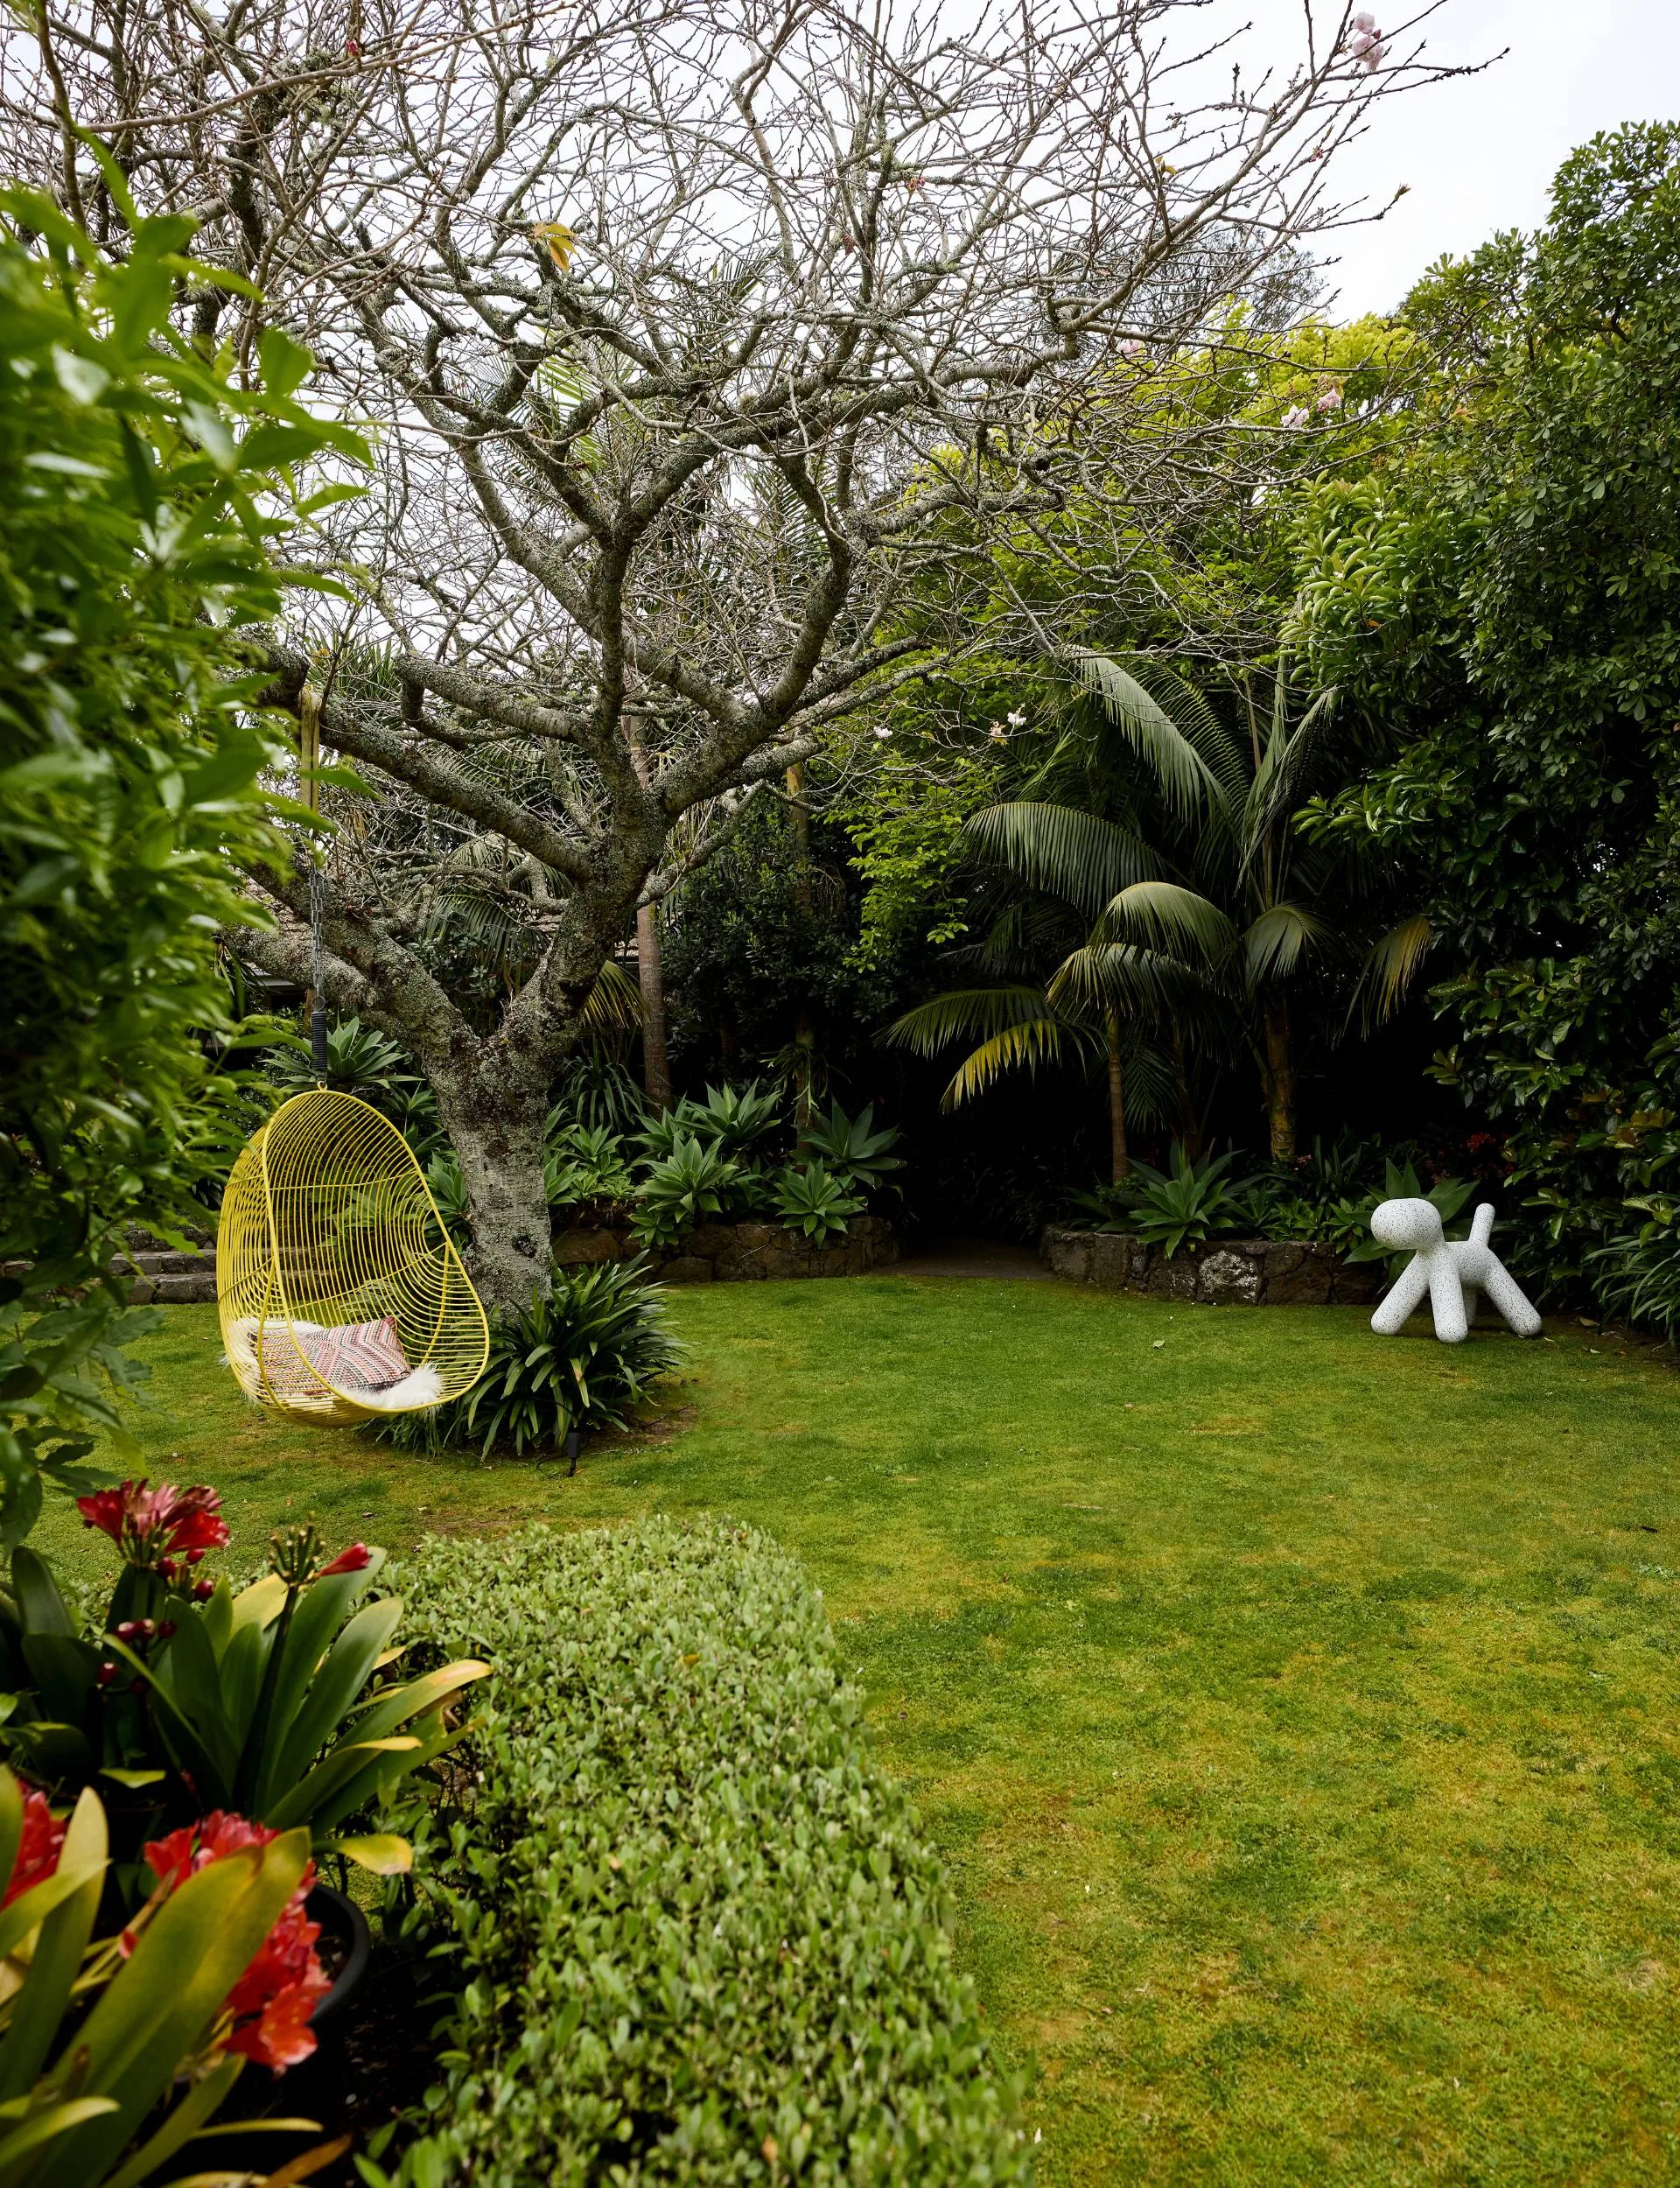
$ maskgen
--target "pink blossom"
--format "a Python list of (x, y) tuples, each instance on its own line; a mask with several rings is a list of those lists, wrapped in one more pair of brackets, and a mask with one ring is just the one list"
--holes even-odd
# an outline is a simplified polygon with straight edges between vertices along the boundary
[(1134, 338), (1124, 340), (1120, 344), (1120, 354), (1128, 359), (1136, 357), (1143, 353), (1145, 346), (1142, 340)]
[(1338, 409), (1341, 406), (1342, 397), (1340, 388), (1333, 385), (1323, 389), (1317, 398), (1314, 407), (1319, 412), (1326, 412)]
[(1306, 407), (1298, 405), (1292, 407), (1284, 414), (1279, 424), (1284, 428), (1298, 428), (1310, 422), (1311, 413)]
[(1375, 17), (1369, 11), (1362, 11), (1354, 17), (1346, 48), (1351, 58), (1361, 62), (1368, 73), (1374, 72), (1384, 58), (1387, 50), (1382, 33), (1377, 27)]

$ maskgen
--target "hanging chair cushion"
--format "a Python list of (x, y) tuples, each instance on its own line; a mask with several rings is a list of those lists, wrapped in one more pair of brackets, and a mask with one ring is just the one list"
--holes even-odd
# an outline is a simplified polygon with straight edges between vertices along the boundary
[[(410, 1369), (389, 1321), (332, 1328), (304, 1321), (270, 1318), (260, 1325), (256, 1316), (236, 1317), (227, 1328), (228, 1361), (248, 1396), (259, 1400), (267, 1390), (292, 1408), (330, 1413), (340, 1403), (340, 1392), (359, 1410), (395, 1413), (437, 1405), (444, 1396), (442, 1377), (430, 1364)], [(374, 1372), (382, 1379), (368, 1383), (362, 1377)]]
[(325, 1380), (345, 1391), (383, 1391), (391, 1387), (409, 1375), (410, 1366), (393, 1322), (388, 1318), (330, 1329), (301, 1339), (302, 1350)]

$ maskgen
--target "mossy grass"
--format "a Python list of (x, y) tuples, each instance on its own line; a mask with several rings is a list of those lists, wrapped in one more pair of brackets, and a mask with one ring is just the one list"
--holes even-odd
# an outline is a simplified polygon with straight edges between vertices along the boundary
[[(1042, 2183), (1631, 2184), (1680, 2174), (1680, 1499), (1674, 1468), (1680, 1383), (1668, 1359), (1563, 1323), (1536, 1344), (1479, 1331), (1466, 1347), (1373, 1337), (1357, 1310), (1177, 1308), (1044, 1284), (904, 1274), (833, 1282), (710, 1287), (677, 1294), (672, 1316), (696, 1363), (672, 1435), (586, 1449), (581, 1472), (406, 1455), (251, 1416), (220, 1372), (212, 1312), (180, 1308), (150, 1345), (157, 1412), (142, 1437), (173, 1477), (216, 1482), (244, 1546), (285, 1518), (401, 1547), (427, 1528), (492, 1529), (529, 1516), (584, 1525), (652, 1509), (734, 1512), (796, 1550), (820, 1582), (891, 1768), (911, 1784), (958, 1883), (962, 1947), (1006, 2059), (1027, 2066)], [(85, 1572), (97, 1560), (61, 1510), (39, 1532)]]

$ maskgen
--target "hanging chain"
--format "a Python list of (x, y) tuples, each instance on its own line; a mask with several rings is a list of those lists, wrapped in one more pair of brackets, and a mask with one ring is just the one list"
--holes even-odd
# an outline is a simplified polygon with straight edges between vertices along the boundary
[[(323, 865), (318, 845), (312, 840), (309, 848), (309, 905), (311, 936), (311, 1037), (312, 1062), (318, 1083), (324, 1090), (327, 1081), (328, 1061), (325, 987), (325, 954), (323, 940), (324, 894)], [(307, 684), (298, 697), (299, 751), (304, 801), (312, 814), (319, 813), (318, 772), (320, 754), (319, 736), (322, 694), (318, 687)]]

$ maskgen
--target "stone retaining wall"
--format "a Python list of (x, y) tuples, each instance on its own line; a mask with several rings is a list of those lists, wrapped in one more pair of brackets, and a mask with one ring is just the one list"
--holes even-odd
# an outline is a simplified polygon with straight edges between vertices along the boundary
[(134, 1274), (130, 1297), (131, 1304), (214, 1303), (216, 1297), (216, 1255), (214, 1246), (200, 1252), (136, 1251), (129, 1257), (118, 1257), (111, 1265), (117, 1275)]
[[(852, 1220), (848, 1236), (823, 1248), (815, 1248), (778, 1225), (758, 1224), (698, 1225), (679, 1249), (648, 1256), (651, 1273), (673, 1283), (850, 1276), (890, 1265), (900, 1259), (900, 1244), (891, 1224), (884, 1218), (867, 1216)], [(136, 1306), (215, 1302), (217, 1256), (213, 1246), (196, 1252), (136, 1250), (113, 1261), (117, 1275), (131, 1275), (130, 1303)], [(556, 1261), (572, 1267), (632, 1259), (640, 1250), (629, 1231), (592, 1230), (557, 1233), (554, 1244)]]
[(1157, 1248), (1129, 1235), (1051, 1228), (1042, 1235), (1040, 1254), (1054, 1274), (1093, 1286), (1200, 1303), (1258, 1305), (1373, 1305), (1384, 1287), (1382, 1263), (1348, 1264), (1334, 1247), (1324, 1243), (1227, 1239), (1181, 1249), (1169, 1259)]
[[(701, 1224), (676, 1249), (648, 1255), (651, 1271), (665, 1281), (677, 1283), (852, 1276), (899, 1260), (900, 1244), (890, 1223), (879, 1217), (854, 1217), (846, 1236), (822, 1248), (811, 1247), (798, 1235), (773, 1224)], [(578, 1266), (629, 1259), (640, 1251), (630, 1231), (603, 1229), (567, 1231), (555, 1236), (554, 1258), (564, 1266)]]

